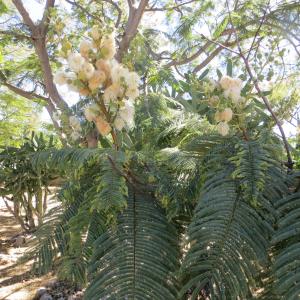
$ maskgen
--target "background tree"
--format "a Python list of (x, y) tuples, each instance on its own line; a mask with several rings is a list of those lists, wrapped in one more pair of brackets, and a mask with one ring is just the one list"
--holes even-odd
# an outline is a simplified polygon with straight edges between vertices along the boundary
[[(163, 89), (167, 86), (174, 86), (178, 93), (180, 89), (178, 79), (186, 80), (188, 75), (194, 77), (214, 61), (220, 66), (230, 57), (238, 68), (242, 77), (248, 76), (243, 60), (237, 50), (239, 44), (248, 61), (255, 78), (281, 81), (295, 74), (299, 56), (297, 34), (299, 18), (299, 7), (296, 1), (284, 1), (274, 4), (264, 1), (249, 1), (219, 4), (212, 1), (152, 2), (147, 0), (138, 2), (131, 1), (123, 2), (104, 1), (100, 3), (96, 1), (89, 5), (83, 1), (65, 1), (70, 5), (60, 4), (55, 7), (55, 1), (46, 1), (43, 14), (36, 22), (30, 15), (21, 1), (15, 1), (13, 5), (6, 6), (2, 1), (2, 49), (4, 60), (2, 64), (2, 83), (12, 91), (27, 98), (38, 97), (46, 102), (46, 107), (57, 131), (61, 136), (63, 132), (70, 136), (70, 127), (67, 119), (60, 125), (55, 119), (56, 111), (63, 111), (69, 116), (74, 113), (68, 106), (69, 99), (63, 99), (53, 81), (53, 73), (60, 64), (57, 55), (61, 49), (57, 41), (64, 41), (62, 47), (76, 47), (83, 32), (95, 24), (104, 24), (115, 27), (117, 34), (118, 52), (115, 58), (136, 68), (143, 79), (145, 88), (149, 90), (153, 85)], [(150, 21), (156, 18), (162, 25), (162, 30), (154, 29)], [(94, 137), (95, 133), (87, 133), (89, 139)]]
[[(20, 146), (26, 136), (31, 133), (31, 131), (40, 129), (41, 123), (39, 115), (42, 109), (42, 106), (27, 100), (14, 94), (7, 92), (3, 90), (1, 93), (0, 102), (1, 115), (0, 124), (0, 131), (1, 133), (0, 144), (2, 147), (7, 146)], [(44, 128), (45, 132), (48, 126)]]

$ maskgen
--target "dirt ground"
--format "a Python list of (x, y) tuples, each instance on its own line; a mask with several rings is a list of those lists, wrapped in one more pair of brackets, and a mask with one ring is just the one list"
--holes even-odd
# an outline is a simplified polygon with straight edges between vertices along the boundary
[(32, 300), (38, 288), (45, 286), (50, 281), (55, 278), (50, 275), (34, 278), (30, 275), (30, 263), (21, 266), (16, 264), (17, 261), (27, 249), (26, 244), (21, 247), (15, 247), (13, 240), (15, 237), (22, 233), (22, 229), (8, 211), (2, 199), (0, 197), (0, 300)]

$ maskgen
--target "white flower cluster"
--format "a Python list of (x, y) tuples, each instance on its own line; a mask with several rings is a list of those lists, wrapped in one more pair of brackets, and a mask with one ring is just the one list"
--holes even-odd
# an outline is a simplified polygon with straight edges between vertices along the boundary
[[(225, 101), (228, 105), (235, 107), (239, 104), (243, 102), (243, 97), (241, 97), (241, 92), (243, 83), (241, 79), (237, 78), (233, 78), (226, 75), (221, 78), (219, 82), (219, 86), (223, 91), (223, 96), (228, 99), (230, 99), (230, 103), (227, 103), (228, 100)], [(218, 110), (215, 114), (215, 120), (217, 123), (217, 129), (219, 133), (223, 136), (228, 135), (230, 128), (228, 124), (232, 119), (234, 114), (230, 107), (227, 107), (223, 110)], [(209, 98), (209, 103), (212, 107), (216, 107), (220, 105), (221, 100), (219, 96), (214, 95)], [(216, 85), (214, 83), (214, 88)]]
[(241, 79), (237, 78), (233, 78), (229, 76), (225, 75), (227, 76), (223, 76), (220, 80), (220, 85), (224, 91), (224, 96), (227, 98), (231, 98), (234, 104), (238, 104), (238, 103), (241, 99), (241, 95), (242, 85), (243, 83)]
[(217, 111), (215, 114), (215, 121), (218, 122), (217, 128), (219, 133), (223, 136), (226, 136), (229, 132), (229, 127), (228, 122), (230, 122), (231, 121), (233, 116), (233, 111), (230, 109), (232, 108), (227, 108), (223, 111)]
[(61, 70), (56, 73), (54, 77), (54, 82), (60, 85), (68, 84), (70, 90), (79, 92), (80, 95), (93, 97), (96, 101), (86, 108), (84, 113), (88, 121), (94, 122), (99, 132), (104, 136), (110, 133), (113, 127), (118, 130), (122, 130), (125, 127), (129, 129), (134, 126), (134, 101), (139, 95), (138, 85), (139, 83), (139, 78), (137, 74), (131, 71), (118, 62), (113, 58), (116, 52), (115, 38), (113, 33), (105, 33), (95, 25), (89, 33), (91, 40), (83, 40), (80, 45), (80, 53), (67, 53), (67, 60), (68, 66), (67, 71)]

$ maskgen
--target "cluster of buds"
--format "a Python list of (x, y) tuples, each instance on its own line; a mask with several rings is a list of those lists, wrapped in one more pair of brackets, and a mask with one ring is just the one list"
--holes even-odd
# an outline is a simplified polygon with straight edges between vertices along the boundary
[(65, 46), (65, 56), (67, 63), (67, 67), (63, 70), (58, 71), (54, 77), (55, 83), (61, 85), (68, 85), (69, 89), (78, 92), (80, 95), (89, 97), (95, 101), (85, 108), (84, 114), (88, 121), (94, 122), (100, 134), (105, 136), (111, 132), (113, 128), (120, 131), (124, 128), (131, 129), (134, 125), (134, 100), (138, 97), (139, 93), (138, 87), (139, 79), (137, 73), (131, 71), (114, 59), (116, 51), (115, 38), (113, 33), (109, 32), (103, 32), (99, 27), (94, 26), (88, 34), (88, 37), (80, 43), (79, 52), (71, 52), (70, 48)]
[(212, 80), (208, 83), (206, 83), (205, 89), (208, 94), (210, 94), (210, 98), (207, 100), (210, 106), (216, 109), (214, 118), (217, 125), (217, 129), (219, 133), (223, 136), (228, 135), (230, 128), (228, 123), (232, 120), (234, 114), (233, 110), (237, 108), (243, 103), (245, 99), (241, 97), (241, 93), (243, 82), (238, 78), (233, 78), (229, 76), (225, 75), (217, 82)]

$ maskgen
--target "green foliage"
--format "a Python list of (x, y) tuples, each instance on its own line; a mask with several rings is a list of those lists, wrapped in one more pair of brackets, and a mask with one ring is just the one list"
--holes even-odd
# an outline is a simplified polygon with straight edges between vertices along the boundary
[(128, 208), (120, 215), (117, 228), (109, 231), (99, 236), (95, 243), (95, 250), (91, 262), (90, 271), (94, 274), (93, 279), (85, 294), (85, 298), (90, 300), (102, 298), (115, 299), (122, 299), (127, 296), (131, 299), (176, 299), (178, 284), (174, 273), (178, 267), (178, 259), (179, 255), (178, 246), (178, 237), (175, 228), (167, 222), (163, 212), (156, 202), (156, 199), (149, 195), (130, 190), (128, 200)]
[[(294, 184), (293, 177), (285, 175), (286, 170), (278, 163), (282, 150), (276, 139), (265, 131), (255, 140), (247, 141), (238, 136), (223, 137), (213, 134), (201, 135), (201, 126), (191, 122), (181, 110), (170, 109), (167, 104), (165, 108), (166, 116), (173, 114), (177, 117), (167, 121), (168, 127), (154, 129), (161, 133), (149, 152), (148, 144), (139, 144), (138, 150), (117, 151), (112, 149), (71, 149), (41, 151), (31, 158), (35, 170), (42, 170), (46, 166), (68, 178), (68, 182), (62, 189), (60, 195), (62, 206), (47, 217), (43, 226), (37, 231), (35, 245), (29, 255), (35, 257), (37, 270), (42, 273), (55, 269), (60, 277), (88, 287), (85, 294), (86, 299), (96, 299), (100, 296), (117, 299), (127, 296), (131, 298), (168, 299), (195, 299), (207, 296), (218, 299), (242, 298), (251, 299), (257, 293), (264, 299), (279, 299), (284, 293), (284, 286), (291, 287), (291, 293), (298, 289), (284, 273), (286, 269), (281, 262), (281, 256), (286, 261), (293, 258), (298, 240), (293, 225), (299, 216), (291, 199), (298, 201), (297, 197), (288, 197)], [(143, 123), (145, 119), (140, 117), (138, 127), (130, 135), (144, 139), (151, 127)], [(150, 107), (154, 110), (149, 116), (150, 122), (155, 117), (156, 108)], [(159, 107), (165, 103), (152, 102)], [(167, 149), (161, 145), (171, 145)], [(179, 119), (182, 126), (176, 125)]]
[(41, 111), (41, 106), (33, 102), (16, 96), (11, 93), (1, 90), (0, 97), (0, 147), (9, 146), (20, 146), (23, 141), (24, 143), (24, 138), (30, 136), (31, 131), (36, 130), (38, 126), (37, 122), (33, 119), (37, 118), (37, 113)]
[(99, 173), (95, 175), (93, 179), (95, 184), (88, 192), (87, 190), (88, 195), (91, 195), (91, 208), (97, 211), (104, 211), (108, 219), (114, 220), (115, 214), (123, 210), (127, 205), (126, 197), (128, 192), (127, 189), (126, 180), (124, 177), (124, 173), (123, 169), (126, 162), (126, 157), (125, 153), (117, 152), (109, 153), (103, 157), (99, 165)]
[[(0, 189), (0, 195), (11, 203), (11, 211), (24, 230), (34, 230), (36, 226), (34, 216), (38, 217), (38, 224), (42, 224), (42, 218), (46, 211), (47, 203), (48, 188), (50, 181), (56, 177), (57, 173), (53, 170), (46, 168), (38, 170), (34, 170), (31, 163), (31, 158), (34, 153), (53, 147), (55, 143), (52, 136), (48, 141), (42, 134), (38, 135), (32, 133), (31, 139), (25, 139), (26, 142), (19, 148), (11, 147), (6, 147), (0, 154), (0, 163), (1, 167), (0, 174), (0, 182), (2, 186)], [(23, 217), (23, 209), (25, 213)]]
[(265, 181), (269, 178), (266, 178), (266, 172), (268, 168), (272, 165), (276, 166), (277, 163), (266, 150), (260, 141), (253, 141), (249, 142), (241, 142), (236, 145), (237, 151), (237, 155), (230, 160), (235, 164), (236, 168), (232, 175), (234, 179), (238, 179), (241, 183), (244, 193), (244, 197), (248, 200), (250, 204), (256, 206), (259, 200), (258, 198), (261, 194), (265, 187)]
[(272, 242), (276, 249), (275, 261), (272, 270), (275, 279), (273, 283), (273, 286), (277, 294), (280, 295), (281, 299), (298, 299), (300, 292), (299, 275), (300, 277), (299, 266), (299, 257), (300, 241), (299, 237), (300, 215), (300, 195), (298, 191), (296, 193), (281, 199), (275, 203), (279, 213), (278, 229), (273, 237)]
[(255, 279), (263, 265), (267, 263), (267, 258), (268, 239), (272, 233), (271, 226), (267, 224), (265, 219), (244, 200), (237, 182), (229, 178), (231, 173), (227, 170), (216, 173), (207, 180), (201, 192), (201, 196), (195, 211), (193, 219), (188, 230), (188, 244), (190, 248), (182, 264), (182, 269), (184, 285), (181, 294), (185, 294), (189, 289), (193, 290), (192, 299), (196, 299), (199, 294), (208, 287), (212, 297), (218, 299), (238, 298), (250, 299), (250, 290), (256, 287)]

